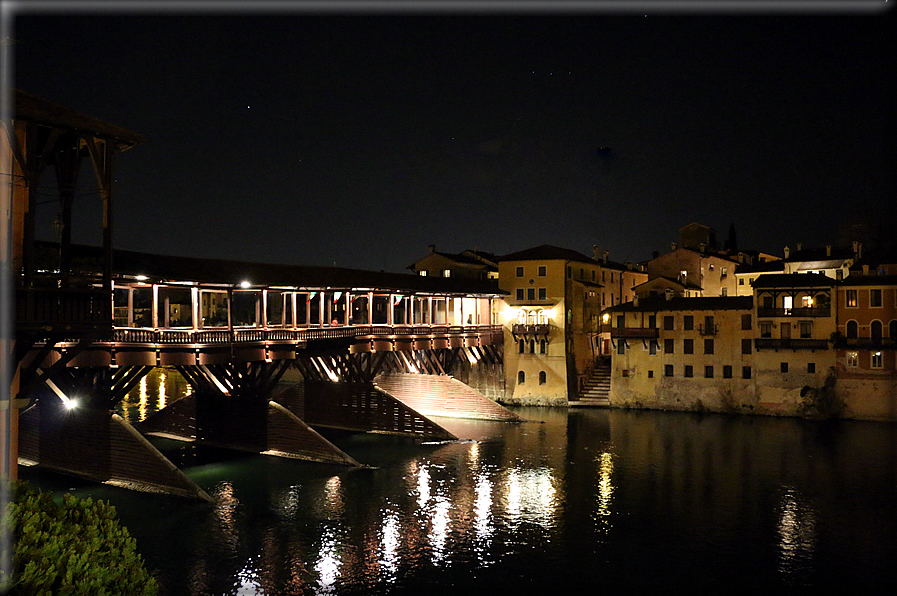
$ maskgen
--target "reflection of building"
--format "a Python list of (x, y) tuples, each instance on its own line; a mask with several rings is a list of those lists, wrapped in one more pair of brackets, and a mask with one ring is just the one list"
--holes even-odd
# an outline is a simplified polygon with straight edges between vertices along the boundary
[(498, 268), (494, 255), (474, 250), (466, 250), (458, 254), (437, 252), (435, 245), (430, 245), (428, 254), (407, 267), (418, 275), (432, 277), (448, 277), (464, 279), (498, 279)]
[(602, 348), (598, 341), (600, 313), (604, 305), (617, 304), (632, 297), (632, 288), (647, 277), (642, 271), (608, 260), (606, 252), (599, 261), (572, 250), (544, 245), (499, 258), (499, 285), (509, 295), (499, 309), (505, 337), (505, 371), (510, 400), (515, 403), (550, 405), (566, 405), (568, 401), (578, 399), (581, 385), (593, 368)]

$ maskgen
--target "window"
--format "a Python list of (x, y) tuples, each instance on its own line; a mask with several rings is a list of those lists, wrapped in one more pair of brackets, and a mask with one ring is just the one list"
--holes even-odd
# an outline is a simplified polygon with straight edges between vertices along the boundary
[(652, 370), (648, 370), (647, 372), (647, 376), (648, 378), (652, 378), (655, 376), (653, 375), (654, 371)]
[(545, 371), (540, 371), (539, 374), (539, 385), (543, 385), (546, 383), (547, 377), (547, 376)]
[(783, 373), (787, 373), (788, 371), (788, 364), (787, 362), (784, 362), (780, 363), (780, 371)]
[(672, 377), (674, 376), (673, 369), (673, 365), (669, 364), (666, 364), (664, 368), (664, 376), (668, 377)]
[(728, 288), (725, 287), (721, 288), (721, 296), (725, 297), (726, 295), (727, 297), (727, 289)]
[(708, 366), (705, 366), (705, 375), (704, 373), (705, 378), (713, 378), (714, 376), (714, 367), (710, 365), (706, 365)]
[(752, 330), (752, 317), (749, 313), (741, 316), (741, 330)]
[(857, 307), (857, 290), (853, 289), (847, 289), (846, 292), (846, 307)]
[(882, 289), (870, 289), (870, 307), (882, 307)]
[(724, 278), (726, 278), (728, 274), (728, 268), (726, 267), (721, 267), (721, 279)]
[(684, 377), (689, 378), (693, 377), (693, 366), (689, 365), (685, 365), (684, 370)]
[(730, 379), (732, 378), (733, 371), (731, 365), (724, 365), (723, 368), (723, 378)]
[(566, 268), (566, 276), (568, 279), (572, 278), (572, 267), (568, 266)]
[(674, 317), (672, 316), (664, 316), (664, 330), (673, 330), (674, 328)]
[(653, 329), (657, 327), (656, 316), (657, 315), (649, 315), (648, 322), (648, 328), (649, 328)]
[(515, 272), (516, 270), (516, 278), (520, 278), (524, 277), (524, 267), (522, 266), (517, 266)]
[(714, 339), (704, 339), (704, 354), (714, 354)]
[(540, 352), (541, 354), (545, 354), (547, 349), (547, 344), (546, 340), (542, 339), (544, 340), (540, 340)]
[(739, 286), (743, 286), (744, 284), (744, 280), (743, 278), (739, 278), (738, 283)]
[(846, 357), (846, 365), (850, 368), (854, 368), (858, 367), (858, 352), (847, 352)]
[(517, 380), (518, 384), (524, 384), (525, 382), (525, 372), (523, 371), (518, 371)]
[(538, 266), (538, 276), (541, 277), (546, 277), (547, 273), (547, 269), (546, 266)]
[(674, 340), (670, 338), (664, 340), (664, 353), (670, 354), (674, 353)]
[(878, 352), (873, 352), (871, 355), (871, 368), (883, 368), (883, 357), (882, 352)]
[(420, 272), (419, 270), (419, 275), (422, 276), (427, 276), (428, 274), (427, 270), (421, 270)]
[(451, 270), (449, 269), (444, 269), (443, 272), (443, 277), (449, 278), (450, 276), (451, 278)]
[(813, 321), (799, 321), (799, 332), (801, 338), (808, 338), (812, 337)]
[(741, 339), (741, 354), (752, 354), (752, 344), (751, 339)]
[(751, 367), (749, 366), (743, 366), (742, 369), (742, 378), (745, 379), (751, 379)]
[(856, 320), (851, 320), (847, 322), (846, 331), (846, 335), (848, 339), (858, 339), (858, 324)]
[(538, 300), (543, 301), (547, 299), (547, 292), (546, 288), (538, 288)]
[(649, 354), (652, 355), (656, 355), (657, 353), (657, 349), (658, 345), (656, 341), (654, 340), (650, 340), (649, 345)]
[(815, 367), (815, 363), (810, 362), (812, 363), (808, 363), (807, 368), (807, 373), (809, 374), (813, 374), (816, 372)]
[(538, 323), (541, 324), (547, 324), (548, 322), (548, 316), (545, 310), (539, 310), (538, 313)]
[(530, 341), (529, 339), (529, 353), (533, 354), (534, 352), (535, 354), (535, 339), (531, 339)]
[(772, 321), (761, 321), (757, 324), (759, 325), (760, 334), (761, 338), (771, 338), (772, 334)]
[(683, 339), (683, 354), (694, 354), (694, 349), (693, 345), (694, 341), (693, 339)]
[(525, 353), (525, 340), (521, 339), (518, 344), (518, 353), (522, 354)]
[(626, 344), (624, 339), (619, 339), (617, 343), (617, 352), (620, 356), (621, 355), (625, 354), (625, 348)]
[(694, 323), (694, 319), (692, 315), (685, 315), (683, 318), (683, 330), (693, 330)]
[(593, 269), (591, 272), (591, 281), (594, 282), (595, 282), (596, 278), (596, 273)]
[(523, 300), (524, 298), (524, 289), (520, 288), (516, 289), (516, 299), (519, 300)]
[(535, 289), (533, 288), (527, 288), (526, 295), (527, 293), (527, 300), (531, 301), (535, 300)]

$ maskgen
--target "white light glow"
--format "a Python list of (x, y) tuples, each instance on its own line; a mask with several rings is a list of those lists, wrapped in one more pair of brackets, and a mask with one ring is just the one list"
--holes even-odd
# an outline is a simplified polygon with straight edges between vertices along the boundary
[(149, 278), (145, 275), (139, 275), (135, 276), (135, 279), (139, 281), (144, 281), (148, 279)]
[(78, 404), (77, 400), (67, 398), (62, 399), (64, 406), (67, 410), (71, 410), (77, 408)]
[(249, 281), (245, 280), (240, 282), (240, 287), (243, 288), (248, 288), (252, 285), (251, 284)]

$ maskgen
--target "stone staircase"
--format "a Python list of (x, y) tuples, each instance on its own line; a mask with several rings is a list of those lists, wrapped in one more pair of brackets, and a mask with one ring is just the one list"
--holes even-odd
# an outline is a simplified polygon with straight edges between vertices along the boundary
[(569, 401), (569, 406), (573, 407), (582, 406), (597, 406), (610, 407), (609, 397), (611, 378), (611, 369), (610, 362), (602, 361), (598, 361), (590, 371), (578, 399)]

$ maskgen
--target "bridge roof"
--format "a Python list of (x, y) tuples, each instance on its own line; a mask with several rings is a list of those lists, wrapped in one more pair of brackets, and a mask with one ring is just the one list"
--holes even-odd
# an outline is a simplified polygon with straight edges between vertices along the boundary
[(80, 113), (66, 107), (30, 94), (18, 89), (14, 89), (14, 107), (15, 119), (34, 122), (75, 132), (81, 135), (112, 140), (121, 151), (126, 150), (145, 141), (142, 135), (103, 121), (96, 117)]
[[(303, 266), (162, 255), (122, 250), (113, 250), (113, 274), (119, 277), (147, 276), (149, 282), (175, 281), (234, 287), (247, 280), (254, 287), (279, 286), (302, 288), (364, 289), (441, 294), (507, 295), (504, 291), (498, 289), (494, 281), (428, 277), (416, 275), (335, 267)], [(93, 262), (101, 257), (102, 248), (82, 246), (73, 247), (74, 259), (90, 268)]]

